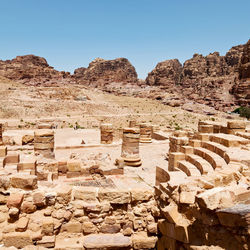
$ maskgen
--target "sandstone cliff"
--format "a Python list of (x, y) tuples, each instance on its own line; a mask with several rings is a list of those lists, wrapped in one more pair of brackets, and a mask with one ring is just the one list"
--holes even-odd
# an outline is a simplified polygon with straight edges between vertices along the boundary
[(44, 85), (48, 84), (69, 83), (73, 81), (72, 77), (71, 77), (69, 72), (61, 72), (54, 69), (53, 67), (49, 66), (45, 58), (40, 57), (32, 55), (26, 55), (24, 56), (18, 56), (12, 60), (8, 60), (4, 61), (0, 60), (0, 76), (2, 76), (12, 80), (28, 84), (36, 85), (40, 85), (40, 84)]
[[(220, 56), (218, 52), (210, 53), (209, 55), (205, 56), (198, 54), (194, 54), (192, 58), (184, 62), (183, 67), (177, 59), (165, 61), (157, 64), (156, 68), (148, 74), (145, 83), (152, 86), (160, 86), (170, 93), (175, 93), (184, 104), (185, 100), (191, 100), (212, 106), (217, 109), (225, 110), (236, 104), (242, 103), (246, 104), (249, 102), (244, 100), (249, 96), (245, 93), (249, 86), (249, 81), (246, 80), (246, 75), (249, 59), (249, 52), (246, 45), (233, 46), (226, 54), (225, 56)], [(240, 98), (241, 102), (236, 101)]]
[(244, 47), (243, 53), (240, 61), (239, 68), (239, 76), (238, 80), (235, 84), (232, 89), (232, 94), (234, 94), (237, 99), (239, 105), (250, 105), (250, 39)]
[(168, 60), (158, 63), (153, 71), (149, 73), (147, 78), (146, 79), (146, 84), (153, 85), (157, 85), (172, 86), (173, 84), (177, 84), (179, 81), (180, 75), (182, 68), (182, 66), (178, 59), (174, 59), (172, 60)]
[(76, 69), (73, 76), (77, 81), (77, 82), (81, 84), (85, 84), (98, 85), (98, 86), (103, 85), (114, 82), (133, 83), (137, 82), (137, 74), (135, 69), (129, 61), (125, 58), (119, 58), (112, 60), (106, 60), (99, 58), (97, 58), (89, 64), (88, 68), (80, 68)]

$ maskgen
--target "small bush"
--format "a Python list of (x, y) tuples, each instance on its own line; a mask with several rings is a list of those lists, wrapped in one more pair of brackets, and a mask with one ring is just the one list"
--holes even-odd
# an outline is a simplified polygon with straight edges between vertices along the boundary
[(241, 114), (239, 115), (242, 117), (247, 117), (245, 118), (250, 119), (250, 107), (240, 107), (236, 109), (232, 112), (235, 113)]

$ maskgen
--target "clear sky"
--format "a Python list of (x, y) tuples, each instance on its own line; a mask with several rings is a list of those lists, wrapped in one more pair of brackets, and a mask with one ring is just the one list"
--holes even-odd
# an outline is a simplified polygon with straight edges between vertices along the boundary
[(46, 58), (49, 64), (58, 70), (63, 70), (72, 72), (79, 67), (87, 67), (90, 61), (97, 57), (108, 59), (126, 56), (135, 67), (140, 78), (145, 78), (148, 72), (152, 70), (158, 62), (168, 59), (177, 58), (183, 63), (187, 59), (191, 58), (194, 53), (201, 53), (205, 56), (211, 52), (218, 51), (223, 54), (234, 45), (245, 43), (250, 37), (250, 0), (245, 0), (0, 0), (0, 59), (4, 60), (13, 58), (18, 55), (33, 54)]

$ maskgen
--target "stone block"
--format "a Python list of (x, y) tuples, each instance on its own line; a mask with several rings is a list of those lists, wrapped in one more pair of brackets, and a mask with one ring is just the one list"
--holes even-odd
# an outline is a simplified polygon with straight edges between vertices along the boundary
[(80, 172), (81, 170), (81, 162), (80, 160), (76, 160), (72, 159), (67, 162), (67, 167), (68, 171), (73, 172)]
[(15, 188), (18, 188), (26, 190), (33, 190), (37, 188), (37, 176), (33, 175), (20, 174), (16, 174), (11, 176), (10, 181), (11, 186)]
[(69, 203), (71, 199), (72, 187), (68, 185), (61, 185), (59, 186), (55, 189), (55, 190), (57, 194), (57, 198), (56, 198), (58, 203), (63, 204), (67, 204)]
[(82, 226), (80, 222), (76, 221), (77, 222), (69, 222), (65, 224), (63, 224), (61, 228), (61, 232), (74, 233), (81, 233), (82, 231)]
[(54, 222), (52, 218), (50, 217), (44, 217), (42, 221), (42, 234), (45, 235), (49, 235), (49, 236), (53, 235), (54, 231)]
[(27, 227), (28, 227), (29, 219), (26, 217), (21, 217), (18, 221), (16, 225), (16, 231), (18, 232), (22, 232), (26, 231)]
[(74, 201), (75, 200), (81, 200), (85, 202), (97, 202), (97, 188), (81, 187), (74, 187), (73, 192)]
[(232, 129), (244, 129), (245, 131), (246, 125), (246, 121), (240, 120), (237, 120), (233, 121), (228, 121), (227, 124), (227, 128)]
[(55, 246), (54, 250), (69, 250), (67, 249), (74, 250), (84, 250), (83, 243), (83, 237), (79, 235), (70, 235), (70, 237), (60, 236), (60, 235), (56, 237)]
[(152, 236), (150, 237), (147, 236), (147, 234), (143, 234), (141, 233), (139, 234), (134, 234), (132, 237), (132, 241), (133, 249), (154, 249), (157, 241), (157, 237)]
[(13, 246), (17, 248), (24, 248), (24, 247), (29, 245), (33, 245), (33, 243), (30, 234), (27, 232), (10, 232), (12, 233), (7, 233), (3, 235), (3, 240), (4, 246), (9, 247)]
[(36, 205), (38, 207), (42, 207), (46, 205), (46, 201), (45, 194), (43, 191), (39, 191), (34, 193), (33, 194), (33, 201), (34, 205)]
[(107, 201), (111, 203), (112, 204), (123, 204), (130, 203), (131, 199), (130, 196), (130, 192), (126, 190), (110, 189), (105, 189), (101, 188), (103, 189), (99, 189), (98, 196), (98, 200), (99, 198), (100, 202)]
[(205, 208), (212, 210), (220, 208), (224, 208), (228, 207), (233, 206), (235, 197), (233, 193), (225, 188), (221, 187), (217, 187), (212, 189), (211, 189), (197, 195), (196, 196), (199, 205)]
[(152, 198), (154, 194), (154, 190), (152, 189), (153, 190), (137, 189), (133, 189), (132, 188), (131, 193), (132, 202), (144, 201), (148, 201)]
[(41, 247), (39, 246), (46, 248), (54, 248), (55, 246), (55, 236), (53, 235), (51, 236), (43, 236), (42, 239), (36, 242), (38, 247)]
[(24, 196), (23, 194), (19, 192), (20, 193), (11, 193), (9, 197), (8, 198), (7, 203), (7, 207), (9, 208), (13, 207), (20, 208), (23, 201)]
[(117, 234), (93, 234), (86, 236), (82, 237), (84, 238), (83, 245), (86, 249), (104, 249), (109, 248), (113, 249), (126, 248), (131, 247), (132, 243), (130, 237), (125, 236), (119, 233)]
[(0, 146), (0, 157), (5, 157), (7, 154), (7, 147), (3, 146)]

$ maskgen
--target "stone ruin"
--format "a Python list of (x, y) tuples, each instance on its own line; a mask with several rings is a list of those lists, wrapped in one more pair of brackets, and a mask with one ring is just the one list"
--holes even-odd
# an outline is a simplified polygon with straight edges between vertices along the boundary
[[(250, 131), (245, 121), (229, 121), (226, 125), (213, 122), (199, 121), (198, 132), (174, 131), (167, 135), (160, 131), (153, 131), (152, 126), (143, 124), (137, 127), (124, 128), (121, 141), (113, 142), (113, 128), (111, 124), (100, 125), (100, 144), (95, 146), (86, 144), (79, 149), (83, 151), (93, 148), (94, 152), (100, 147), (110, 150), (114, 147), (121, 149), (120, 164), (116, 167), (108, 154), (89, 154), (88, 158), (83, 158), (66, 145), (65, 149), (73, 152), (63, 160), (59, 157), (60, 148), (57, 144), (56, 130), (41, 129), (34, 131), (34, 142), (29, 146), (21, 146), (22, 150), (6, 145), (0, 146), (0, 241), (3, 249), (119, 249), (191, 249), (196, 250), (211, 249), (249, 249), (250, 243)], [(166, 154), (165, 164), (161, 166), (151, 166), (151, 170), (155, 171), (155, 180), (152, 185), (129, 172), (130, 169), (145, 171), (145, 159), (144, 149), (148, 147), (165, 146), (169, 144), (169, 150)], [(24, 150), (30, 150), (26, 155)]]

